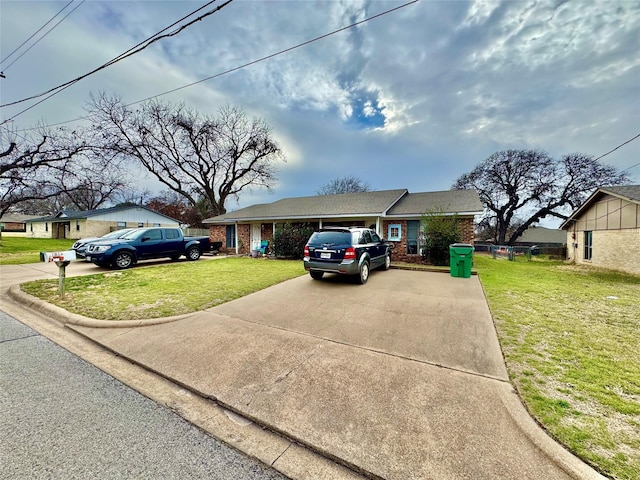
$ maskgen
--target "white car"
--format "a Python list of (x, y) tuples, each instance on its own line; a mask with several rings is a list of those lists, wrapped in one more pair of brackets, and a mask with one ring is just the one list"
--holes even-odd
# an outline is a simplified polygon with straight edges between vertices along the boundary
[(132, 228), (125, 228), (123, 229), (117, 230), (106, 234), (101, 237), (87, 238), (83, 238), (78, 240), (73, 244), (72, 248), (76, 253), (76, 257), (80, 259), (86, 259), (86, 250), (89, 243), (105, 239), (115, 239), (120, 238), (132, 230)]

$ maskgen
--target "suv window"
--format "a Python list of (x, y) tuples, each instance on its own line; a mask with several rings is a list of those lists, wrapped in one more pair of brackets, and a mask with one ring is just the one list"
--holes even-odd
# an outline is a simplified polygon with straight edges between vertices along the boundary
[(381, 238), (378, 235), (378, 234), (372, 231), (371, 234), (372, 242), (376, 243), (380, 243), (381, 242)]
[(351, 233), (347, 231), (322, 231), (320, 232), (315, 232), (309, 240), (309, 244), (318, 245), (342, 245), (351, 244)]
[(359, 244), (367, 244), (372, 243), (370, 231), (366, 230), (364, 232), (363, 230), (360, 240)]

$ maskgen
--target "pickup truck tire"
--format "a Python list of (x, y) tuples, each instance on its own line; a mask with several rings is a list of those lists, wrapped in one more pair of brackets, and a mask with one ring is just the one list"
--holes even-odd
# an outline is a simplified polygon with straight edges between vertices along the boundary
[(199, 259), (201, 254), (200, 255), (200, 250), (198, 246), (191, 246), (187, 251), (186, 258), (191, 261), (195, 261)]
[(134, 258), (131, 253), (126, 251), (116, 253), (114, 257), (113, 262), (113, 267), (120, 269), (124, 269), (128, 268), (132, 266), (134, 262)]

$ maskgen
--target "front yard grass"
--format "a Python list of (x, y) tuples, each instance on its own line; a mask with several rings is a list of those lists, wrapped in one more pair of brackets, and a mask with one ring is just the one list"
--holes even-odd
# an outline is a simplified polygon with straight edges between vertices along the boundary
[(58, 280), (42, 280), (25, 283), (21, 285), (23, 291), (75, 313), (98, 319), (113, 320), (131, 320), (171, 316), (203, 310), (249, 294), (275, 284), (305, 274), (302, 261), (255, 259), (244, 257), (227, 258), (133, 269), (79, 277), (67, 277), (65, 281), (65, 299), (60, 299), (57, 292)]
[(617, 479), (640, 479), (640, 277), (559, 262), (519, 259), (515, 263), (476, 254), (474, 260), (491, 309), (511, 379), (530, 412), (552, 436), (603, 473)]
[(0, 242), (0, 265), (13, 265), (31, 263), (37, 263), (40, 261), (39, 252), (48, 252), (70, 250), (76, 240), (62, 239), (43, 239), (19, 237), (11, 237), (4, 235)]

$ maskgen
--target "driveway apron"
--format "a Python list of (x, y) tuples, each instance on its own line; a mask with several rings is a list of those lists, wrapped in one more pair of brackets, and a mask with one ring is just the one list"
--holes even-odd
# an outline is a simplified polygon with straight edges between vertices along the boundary
[(509, 382), (493, 324), (478, 278), (462, 279), (439, 273), (393, 270), (386, 272), (373, 272), (366, 286), (353, 285), (345, 277), (329, 277), (317, 282), (306, 276), (291, 280), (176, 322), (132, 329), (72, 327), (111, 349), (259, 423), (367, 475), (387, 479), (443, 479), (484, 478), (557, 479), (572, 478), (521, 429), (511, 407), (519, 402)]

